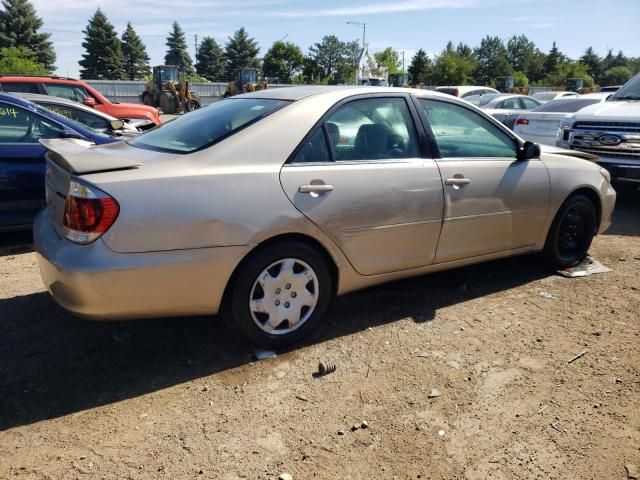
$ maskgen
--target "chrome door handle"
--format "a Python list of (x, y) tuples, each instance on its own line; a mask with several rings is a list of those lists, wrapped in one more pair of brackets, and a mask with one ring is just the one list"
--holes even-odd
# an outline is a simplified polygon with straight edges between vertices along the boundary
[(334, 186), (326, 184), (313, 184), (309, 185), (303, 185), (299, 186), (298, 191), (301, 193), (321, 193), (328, 192), (334, 190)]
[(471, 179), (467, 178), (449, 178), (445, 180), (445, 184), (448, 185), (464, 185), (469, 184), (471, 183)]

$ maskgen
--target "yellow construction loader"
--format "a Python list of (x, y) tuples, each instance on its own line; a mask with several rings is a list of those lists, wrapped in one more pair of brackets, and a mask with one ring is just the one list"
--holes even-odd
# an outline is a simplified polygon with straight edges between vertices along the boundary
[(267, 89), (267, 82), (257, 82), (257, 70), (250, 68), (241, 68), (243, 69), (238, 69), (233, 72), (233, 80), (227, 84), (226, 90), (224, 94), (225, 98), (238, 94)]
[(140, 97), (143, 104), (156, 107), (166, 114), (171, 114), (187, 112), (200, 108), (201, 104), (199, 96), (196, 93), (189, 90), (189, 81), (179, 81), (179, 72), (177, 66), (163, 65), (153, 67), (153, 78), (146, 83), (145, 88)]

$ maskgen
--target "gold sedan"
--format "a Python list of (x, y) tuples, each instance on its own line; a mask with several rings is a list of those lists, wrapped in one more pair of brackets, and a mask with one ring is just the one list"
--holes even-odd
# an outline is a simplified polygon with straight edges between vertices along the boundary
[(268, 90), (236, 96), (184, 116), (126, 142), (103, 146), (88, 146), (66, 139), (48, 140), (47, 205), (35, 222), (35, 242), (43, 280), (56, 301), (72, 312), (92, 319), (119, 319), (221, 313), (234, 329), (256, 344), (275, 348), (298, 340), (321, 322), (332, 297), (383, 282), (524, 253), (542, 252), (551, 263), (563, 267), (577, 264), (586, 255), (594, 235), (608, 227), (616, 196), (606, 171), (585, 154), (526, 143), (488, 115), (461, 99), (423, 90), (359, 87), (303, 87)]

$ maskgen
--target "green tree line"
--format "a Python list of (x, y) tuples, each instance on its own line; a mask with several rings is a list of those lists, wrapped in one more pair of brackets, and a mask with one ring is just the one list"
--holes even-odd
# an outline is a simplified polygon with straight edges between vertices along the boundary
[[(611, 50), (602, 58), (589, 46), (579, 59), (571, 59), (554, 44), (548, 52), (543, 52), (524, 35), (515, 35), (505, 41), (497, 36), (487, 36), (475, 47), (462, 43), (449, 42), (440, 53), (428, 55), (426, 49), (420, 48), (410, 61), (407, 70), (412, 84), (437, 85), (495, 85), (497, 77), (514, 76), (515, 86), (541, 85), (562, 86), (568, 78), (584, 78), (586, 86), (622, 84), (640, 70), (640, 58), (626, 57), (621, 50), (616, 54)], [(196, 48), (195, 61), (190, 55), (185, 33), (177, 22), (173, 22), (166, 38), (165, 64), (178, 66), (181, 72), (188, 77), (211, 81), (228, 81), (238, 68), (257, 68), (260, 72), (260, 77), (268, 82), (289, 83), (338, 84), (355, 82), (355, 68), (362, 50), (358, 41), (342, 41), (334, 35), (327, 35), (309, 47), (306, 54), (293, 42), (275, 41), (261, 59), (258, 43), (244, 28), (239, 28), (222, 46), (211, 36), (204, 37)], [(83, 31), (85, 52), (79, 62), (81, 79), (147, 79), (151, 71), (146, 47), (130, 22), (120, 36), (105, 14), (98, 8)], [(2, 0), (0, 12), (0, 73), (46, 74), (53, 70), (56, 56), (48, 34), (40, 31), (43, 24), (30, 0)], [(402, 71), (401, 53), (390, 46), (374, 54), (376, 61), (391, 73), (398, 73)]]

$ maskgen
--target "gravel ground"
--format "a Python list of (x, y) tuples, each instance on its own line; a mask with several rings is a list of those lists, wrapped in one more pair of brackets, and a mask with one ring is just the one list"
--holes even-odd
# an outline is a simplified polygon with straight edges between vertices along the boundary
[[(43, 290), (27, 234), (6, 235), (0, 239), (0, 478), (74, 479), (237, 478), (276, 478), (286, 471), (296, 478), (568, 479), (626, 479), (628, 468), (640, 467), (640, 194), (626, 194), (619, 202), (611, 230), (594, 241), (591, 254), (614, 272), (571, 280), (549, 272), (536, 256), (525, 256), (393, 283), (337, 299), (326, 323), (306, 343), (267, 360), (253, 361), (254, 352), (236, 339), (216, 318), (193, 318), (95, 324), (68, 316)], [(315, 379), (318, 360), (336, 364), (336, 372)], [(568, 360), (586, 349), (586, 353), (570, 364)]]

